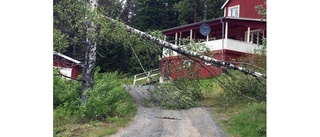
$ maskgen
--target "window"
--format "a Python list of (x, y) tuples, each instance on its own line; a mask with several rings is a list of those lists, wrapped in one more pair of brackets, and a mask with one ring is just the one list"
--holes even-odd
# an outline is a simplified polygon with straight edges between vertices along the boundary
[(238, 6), (233, 6), (228, 8), (228, 16), (237, 17), (239, 17), (239, 13), (240, 5), (236, 5)]
[[(262, 43), (264, 36), (264, 31), (259, 29), (260, 30), (256, 30), (250, 31), (249, 42), (252, 43), (260, 45), (262, 45)], [(246, 32), (245, 34), (245, 38), (247, 41), (247, 33), (249, 32)]]

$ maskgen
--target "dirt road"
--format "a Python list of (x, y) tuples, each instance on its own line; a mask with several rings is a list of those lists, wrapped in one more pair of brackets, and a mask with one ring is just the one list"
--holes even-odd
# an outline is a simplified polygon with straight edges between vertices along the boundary
[(122, 129), (111, 137), (224, 137), (225, 135), (217, 125), (212, 117), (209, 112), (205, 108), (201, 107), (193, 108), (186, 110), (166, 110), (155, 107), (147, 108), (141, 105), (142, 100), (148, 96), (148, 92), (146, 89), (147, 87), (126, 86), (127, 91), (135, 98), (138, 104), (138, 111), (132, 123), (131, 123), (126, 127)]

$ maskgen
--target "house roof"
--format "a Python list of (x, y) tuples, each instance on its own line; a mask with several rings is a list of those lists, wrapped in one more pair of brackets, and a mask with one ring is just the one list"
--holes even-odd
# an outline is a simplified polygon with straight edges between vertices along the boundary
[(221, 18), (216, 18), (212, 19), (199, 22), (197, 22), (193, 23), (180, 26), (166, 29), (162, 30), (162, 32), (172, 31), (173, 30), (177, 30), (183, 28), (185, 28), (193, 26), (199, 25), (203, 23), (206, 23), (218, 20), (225, 18), (226, 17), (219, 17)]
[(53, 51), (53, 54), (64, 58), (77, 64), (80, 64), (81, 62), (72, 58), (62, 54), (55, 51)]
[(216, 18), (212, 19), (199, 22), (197, 22), (193, 23), (180, 26), (166, 29), (162, 30), (161, 32), (165, 33), (166, 32), (177, 30), (190, 27), (201, 25), (201, 24), (206, 23), (218, 21), (222, 21), (226, 19), (233, 20), (238, 20), (249, 21), (253, 21), (266, 22), (266, 19), (261, 19), (247, 18), (235, 17), (227, 16), (229, 17), (224, 17)]
[(227, 4), (230, 0), (226, 0), (226, 2), (222, 5), (221, 9), (223, 9)]

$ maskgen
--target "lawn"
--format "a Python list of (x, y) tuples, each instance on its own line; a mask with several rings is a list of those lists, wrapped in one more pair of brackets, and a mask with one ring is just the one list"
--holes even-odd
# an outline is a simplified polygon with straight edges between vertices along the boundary
[(220, 126), (228, 136), (233, 137), (262, 137), (266, 136), (266, 102), (257, 102), (243, 97), (239, 97), (235, 100), (231, 101), (225, 99), (225, 95), (223, 93), (223, 89), (218, 83), (217, 79), (212, 78), (200, 80), (202, 90), (206, 98), (200, 102), (202, 106), (205, 106), (209, 108)]

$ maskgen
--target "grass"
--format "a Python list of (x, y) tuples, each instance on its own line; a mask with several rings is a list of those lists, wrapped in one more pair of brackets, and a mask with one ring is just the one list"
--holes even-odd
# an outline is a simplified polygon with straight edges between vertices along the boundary
[(266, 102), (254, 102), (246, 98), (240, 97), (235, 100), (231, 101), (226, 100), (223, 93), (223, 89), (219, 85), (217, 79), (205, 79), (200, 81), (205, 98), (200, 102), (201, 105), (209, 108), (220, 126), (228, 136), (233, 137), (262, 137), (266, 136)]
[[(115, 133), (120, 129), (126, 126), (133, 118), (134, 117), (137, 110), (135, 109), (136, 110), (131, 110), (131, 113), (125, 117), (110, 117), (105, 120), (101, 121), (80, 122), (74, 118), (70, 117), (65, 121), (61, 124), (56, 124), (54, 123), (54, 136), (57, 137), (71, 137), (75, 136), (80, 137), (99, 137), (111, 135)], [(59, 122), (55, 120), (54, 122)]]
[[(119, 92), (114, 92), (114, 93), (110, 91), (110, 96), (115, 96), (111, 102), (104, 105), (108, 108), (113, 108), (114, 111), (106, 111), (107, 117), (103, 118), (95, 119), (87, 117), (82, 117), (81, 112), (81, 108), (77, 107), (79, 104), (75, 103), (71, 103), (75, 101), (64, 102), (63, 105), (58, 106), (54, 108), (53, 113), (53, 129), (54, 137), (75, 137), (73, 136), (82, 137), (98, 137), (107, 136), (116, 133), (120, 129), (124, 127), (131, 121), (132, 121), (137, 111), (136, 103), (131, 96), (117, 100), (119, 98), (116, 93), (121, 93)], [(67, 92), (76, 92), (76, 90), (63, 90), (68, 86), (72, 86), (65, 83), (59, 79), (57, 79), (55, 87), (56, 88), (62, 91), (62, 92), (56, 92), (56, 95), (61, 95), (62, 97), (58, 96), (61, 101), (64, 97), (63, 95), (70, 95), (63, 92)], [(116, 79), (110, 76), (113, 80), (107, 81), (117, 84), (118, 81), (122, 83), (131, 81), (128, 78)], [(124, 91), (117, 88), (115, 85), (111, 91)], [(97, 85), (104, 82), (103, 80), (99, 79), (101, 81), (96, 81)], [(104, 109), (96, 108), (95, 111), (104, 111)], [(125, 92), (126, 94), (120, 94), (122, 98), (127, 94), (129, 95), (129, 93)], [(102, 85), (100, 89), (102, 92), (104, 90)], [(87, 111), (83, 111), (85, 115), (85, 113), (90, 110), (88, 108)], [(73, 85), (72, 89), (76, 89)], [(101, 93), (105, 95), (105, 92)], [(113, 101), (117, 101), (116, 103)]]
[[(266, 102), (254, 102), (246, 98), (240, 97), (235, 100), (231, 101), (225, 99), (224, 94), (223, 88), (221, 88), (216, 79), (210, 78), (200, 80), (201, 88), (204, 95), (204, 99), (199, 103), (203, 106), (207, 107), (211, 109), (213, 115), (221, 127), (228, 136), (233, 137), (261, 137), (266, 136)], [(79, 136), (80, 137), (94, 137), (107, 136), (115, 133), (121, 128), (131, 121), (135, 114), (137, 110), (131, 110), (129, 115), (125, 117), (110, 117), (102, 121), (79, 122), (68, 113), (68, 111), (62, 110), (57, 117), (63, 117), (60, 121), (54, 120), (54, 136), (59, 137)], [(131, 79), (127, 78), (120, 81), (123, 83), (132, 83)], [(136, 104), (133, 101), (132, 104)]]
[(115, 120), (109, 121), (105, 121), (103, 122), (99, 121), (95, 121), (87, 123), (80, 123), (82, 124), (76, 123), (71, 123), (59, 128), (55, 130), (56, 134), (53, 136), (60, 137), (71, 137), (75, 136), (80, 137), (99, 137), (111, 135), (117, 132), (118, 130), (119, 129), (125, 126), (126, 124), (127, 123), (131, 121), (131, 117), (125, 117), (123, 118), (119, 118)]

